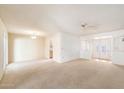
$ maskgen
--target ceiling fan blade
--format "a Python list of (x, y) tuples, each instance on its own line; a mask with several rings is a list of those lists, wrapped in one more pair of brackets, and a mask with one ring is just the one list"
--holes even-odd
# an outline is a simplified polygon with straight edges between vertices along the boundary
[(96, 28), (96, 26), (88, 26), (88, 28)]

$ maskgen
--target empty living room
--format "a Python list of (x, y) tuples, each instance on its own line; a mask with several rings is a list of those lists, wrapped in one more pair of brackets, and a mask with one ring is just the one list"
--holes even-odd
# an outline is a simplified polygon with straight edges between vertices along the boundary
[(124, 4), (0, 4), (0, 89), (124, 89), (124, 11)]

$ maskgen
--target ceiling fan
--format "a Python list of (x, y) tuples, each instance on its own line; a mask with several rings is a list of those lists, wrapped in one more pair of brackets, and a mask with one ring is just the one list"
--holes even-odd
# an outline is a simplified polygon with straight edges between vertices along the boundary
[(89, 30), (93, 30), (97, 28), (95, 25), (91, 25), (86, 23), (82, 23), (81, 25), (81, 29)]

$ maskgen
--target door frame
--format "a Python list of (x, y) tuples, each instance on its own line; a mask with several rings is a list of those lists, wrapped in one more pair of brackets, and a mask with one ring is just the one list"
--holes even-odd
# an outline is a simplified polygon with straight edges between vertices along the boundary
[(4, 45), (3, 50), (4, 60), (3, 58), (4, 62), (3, 65), (5, 69), (8, 64), (8, 32), (4, 32), (3, 37), (3, 47)]

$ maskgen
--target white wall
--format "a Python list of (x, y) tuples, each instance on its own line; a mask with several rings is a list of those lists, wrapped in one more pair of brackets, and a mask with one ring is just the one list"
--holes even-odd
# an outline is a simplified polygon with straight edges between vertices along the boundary
[(64, 62), (70, 61), (73, 60), (78, 59), (80, 55), (80, 37), (72, 34), (66, 33), (61, 33), (61, 61)]
[[(81, 38), (81, 42), (82, 42), (85, 40), (89, 41), (90, 46), (93, 46), (92, 45), (92, 42), (93, 38), (97, 37), (106, 36), (112, 36), (113, 37), (112, 44), (113, 42), (112, 51), (112, 62), (115, 64), (120, 64), (124, 65), (124, 51), (120, 51), (117, 49), (116, 48), (116, 44), (118, 47), (118, 41), (116, 40), (118, 40), (120, 36), (124, 36), (124, 30), (118, 30), (120, 31), (115, 31), (103, 33), (90, 35), (85, 36), (81, 36), (80, 40)], [(81, 46), (80, 56), (81, 58), (90, 59), (91, 59), (92, 51), (92, 47), (91, 47), (90, 48), (88, 52), (84, 52), (83, 53), (82, 48)], [(123, 49), (124, 49), (124, 46), (120, 47)], [(82, 47), (82, 43), (81, 44)]]
[(80, 54), (80, 58), (89, 59), (93, 59), (91, 58), (92, 54), (92, 40), (90, 39), (83, 39), (85, 38), (81, 39), (80, 43), (81, 41)]
[(10, 64), (12, 62), (16, 62), (27, 61), (32, 60), (43, 59), (45, 55), (44, 48), (45, 47), (44, 44), (44, 39), (43, 37), (39, 37), (35, 39), (32, 39), (30, 35), (26, 35), (12, 34), (9, 33), (9, 60)]
[(124, 65), (124, 42), (119, 42), (121, 41), (120, 37), (122, 36), (124, 39), (124, 30), (120, 31), (119, 33), (115, 33), (113, 41), (113, 50), (112, 61), (115, 65), (116, 64)]
[(6, 54), (8, 54), (4, 52), (5, 48), (4, 43), (4, 34), (7, 34), (7, 32), (6, 28), (1, 19), (0, 20), (0, 80), (2, 76), (6, 65), (5, 63), (8, 63), (4, 61), (8, 61), (4, 59), (6, 58), (5, 55)]
[(49, 45), (51, 39), (53, 46), (53, 60), (55, 60), (57, 62), (61, 63), (73, 60), (79, 58), (80, 54), (80, 40), (79, 36), (76, 36), (68, 33), (64, 33), (60, 32), (62, 33), (57, 33), (53, 35), (48, 37), (46, 40), (46, 44), (45, 49), (46, 47), (46, 51), (45, 55), (46, 53), (46, 58), (49, 58)]

